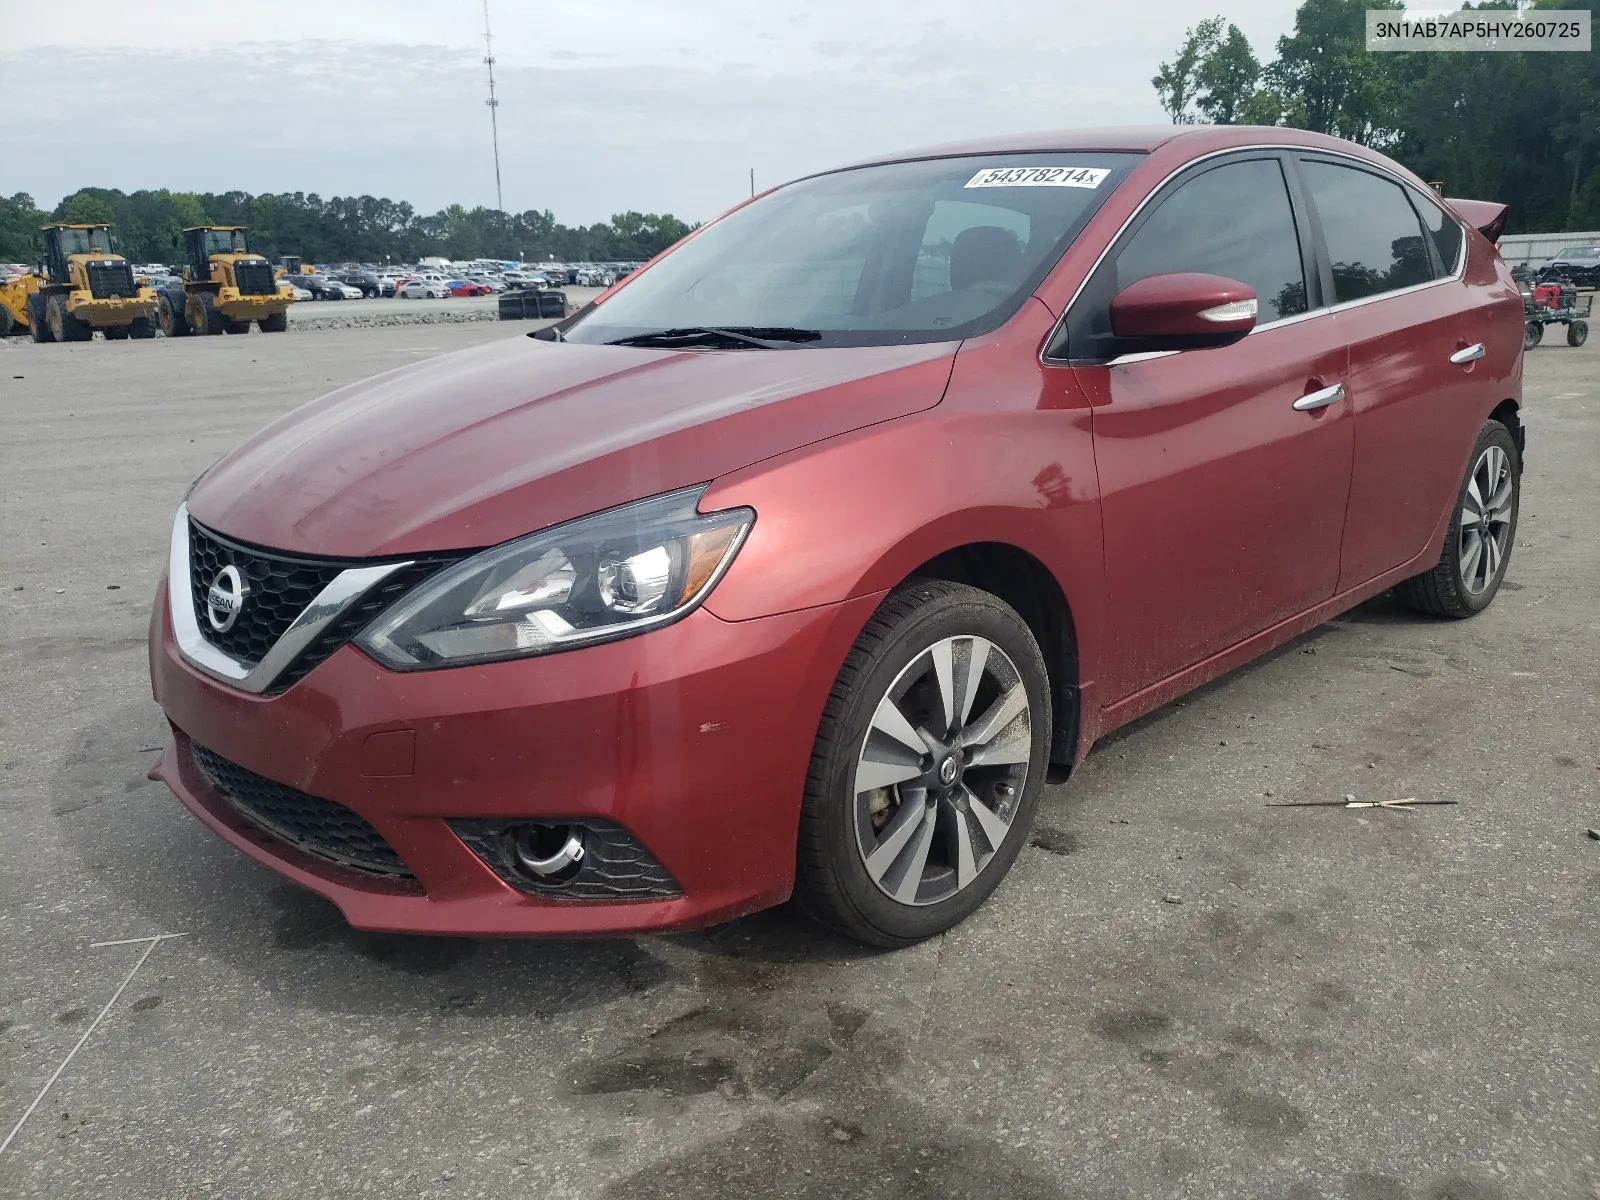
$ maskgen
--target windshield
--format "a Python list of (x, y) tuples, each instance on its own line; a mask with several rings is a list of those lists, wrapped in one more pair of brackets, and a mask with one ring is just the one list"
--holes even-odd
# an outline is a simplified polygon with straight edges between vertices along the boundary
[(97, 252), (110, 253), (109, 231), (104, 228), (85, 229), (77, 228), (68, 228), (59, 230), (61, 250), (64, 255), (79, 255)]
[(1126, 153), (1012, 153), (886, 164), (835, 172), (790, 184), (730, 214), (688, 241), (569, 327), (566, 341), (598, 343), (685, 328), (804, 329), (819, 333), (806, 346), (872, 345), (961, 339), (996, 328), (1017, 310), (1139, 156)]
[(204, 234), (204, 256), (209, 257), (214, 254), (247, 253), (247, 244), (244, 230), (207, 230)]
[(1556, 258), (1600, 258), (1600, 246), (1570, 246), (1563, 249), (1557, 254)]

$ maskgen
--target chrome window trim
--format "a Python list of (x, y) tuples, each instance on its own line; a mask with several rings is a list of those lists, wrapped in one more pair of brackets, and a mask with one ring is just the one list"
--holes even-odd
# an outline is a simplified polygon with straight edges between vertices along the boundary
[(169, 550), (168, 579), (169, 612), (175, 639), (184, 658), (199, 671), (250, 694), (265, 692), (307, 647), (353, 603), (383, 579), (412, 564), (412, 560), (346, 569), (325, 586), (254, 668), (246, 665), (207, 641), (200, 629), (190, 582), (189, 512), (185, 501), (175, 514)]
[[(1415, 185), (1382, 165), (1343, 151), (1289, 144), (1264, 143), (1221, 149), (1184, 162), (1157, 182), (1118, 228), (1087, 271), (1041, 345), (1039, 360), (1043, 365), (1073, 366), (1071, 358), (1050, 358), (1045, 350), (1057, 337), (1089, 282), (1108, 256), (1145, 209), (1174, 179), (1199, 164), (1224, 156), (1248, 154), (1257, 151), (1288, 152), (1303, 155), (1320, 155), (1342, 159), (1381, 175), (1413, 193), (1424, 194)], [(1333, 314), (1376, 301), (1413, 293), (1429, 287), (1460, 281), (1464, 274), (1467, 254), (1467, 226), (1429, 190), (1426, 197), (1462, 228), (1463, 234), (1454, 271), (1443, 277), (1392, 291), (1313, 309), (1255, 327), (1248, 336), (1284, 325)], [(1169, 351), (1152, 354), (1125, 355), (1106, 363), (1084, 363), (1076, 365), (1093, 366), (1119, 365), (1180, 352)]]

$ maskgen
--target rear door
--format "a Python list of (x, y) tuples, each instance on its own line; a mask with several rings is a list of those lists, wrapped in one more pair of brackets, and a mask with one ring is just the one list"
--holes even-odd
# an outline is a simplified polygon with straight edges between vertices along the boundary
[[(1113, 704), (1330, 597), (1335, 589), (1352, 457), (1350, 407), (1336, 397), (1347, 363), (1342, 335), (1323, 307), (1303, 206), (1278, 151), (1257, 151), (1203, 164), (1168, 184), (1119, 239), (1072, 306), (1066, 326), (1066, 354), (1093, 406), (1094, 444), (1102, 494), (1108, 627), (1104, 696)], [(1231, 347), (1108, 359), (1109, 301), (1121, 288), (1152, 274), (1193, 271), (1227, 276), (1253, 286), (1260, 306), (1256, 331)], [(1333, 399), (1304, 411), (1295, 402), (1320, 394)]]
[(1458, 222), (1422, 192), (1369, 165), (1340, 157), (1302, 154), (1298, 164), (1326, 250), (1318, 265), (1351, 354), (1347, 390), (1354, 417), (1354, 464), (1338, 587), (1353, 588), (1422, 554), (1454, 499), (1484, 415), (1494, 406), (1482, 403), (1488, 380), (1477, 364), (1486, 333), (1480, 303), (1461, 278), (1465, 236)]

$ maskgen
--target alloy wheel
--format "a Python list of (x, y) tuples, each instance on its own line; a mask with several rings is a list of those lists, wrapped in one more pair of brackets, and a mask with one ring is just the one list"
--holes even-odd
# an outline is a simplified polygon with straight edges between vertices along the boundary
[(1014, 663), (998, 645), (978, 636), (943, 638), (919, 654), (900, 672), (876, 707), (853, 774), (857, 844), (868, 875), (880, 890), (900, 903), (920, 906), (941, 902), (973, 883), (1005, 840), (1024, 793), (1032, 746), (1032, 711), (1024, 682)]
[(1509, 457), (1500, 446), (1490, 445), (1483, 450), (1469, 478), (1460, 516), (1458, 556), (1462, 581), (1467, 591), (1474, 595), (1481, 595), (1496, 578), (1504, 560), (1510, 535), (1515, 487)]

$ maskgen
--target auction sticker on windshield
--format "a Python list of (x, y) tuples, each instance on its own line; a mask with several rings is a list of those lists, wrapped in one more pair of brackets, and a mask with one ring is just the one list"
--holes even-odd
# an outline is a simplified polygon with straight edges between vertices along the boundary
[(1037, 167), (998, 167), (981, 170), (965, 184), (964, 188), (1026, 186), (1059, 186), (1096, 189), (1109, 173), (1109, 168), (1079, 168), (1059, 166)]

